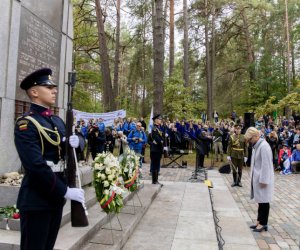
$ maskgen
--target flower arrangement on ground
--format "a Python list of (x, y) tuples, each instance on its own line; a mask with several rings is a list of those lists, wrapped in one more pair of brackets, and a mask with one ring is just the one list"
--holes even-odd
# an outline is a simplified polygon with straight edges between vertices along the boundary
[(119, 160), (121, 168), (121, 175), (123, 179), (124, 183), (124, 187), (128, 189), (131, 192), (137, 190), (139, 181), (139, 156), (137, 156), (133, 150), (127, 149), (119, 158)]
[(16, 205), (12, 206), (0, 207), (0, 222), (1, 220), (6, 218), (7, 219), (13, 218), (14, 219), (19, 219), (20, 217), (19, 211), (16, 207)]
[(92, 167), (93, 165), (94, 184), (96, 195), (102, 209), (107, 213), (119, 213), (123, 205), (123, 196), (124, 190), (118, 186), (119, 182), (120, 166), (117, 158), (110, 153), (102, 153), (98, 154), (94, 161)]

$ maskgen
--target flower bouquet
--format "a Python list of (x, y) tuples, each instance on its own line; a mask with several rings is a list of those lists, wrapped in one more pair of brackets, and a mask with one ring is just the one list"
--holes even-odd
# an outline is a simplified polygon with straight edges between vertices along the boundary
[(13, 218), (14, 219), (19, 219), (20, 217), (19, 211), (16, 207), (16, 205), (12, 206), (0, 207), (0, 222), (1, 220), (6, 218), (7, 219)]
[(118, 180), (120, 172), (120, 168), (119, 163), (116, 157), (115, 157), (110, 153), (102, 153), (98, 154), (93, 163), (94, 186), (95, 188), (96, 196), (99, 202), (102, 209), (107, 213), (119, 213), (123, 205), (123, 199), (122, 195), (125, 191), (120, 187), (118, 185), (119, 181)]
[(139, 181), (139, 156), (137, 156), (133, 150), (127, 149), (119, 158), (119, 160), (121, 168), (121, 175), (123, 179), (124, 183), (124, 187), (128, 189), (131, 192), (137, 190)]

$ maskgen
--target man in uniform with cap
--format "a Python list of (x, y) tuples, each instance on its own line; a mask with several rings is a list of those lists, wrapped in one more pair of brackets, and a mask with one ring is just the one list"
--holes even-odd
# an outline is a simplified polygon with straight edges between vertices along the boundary
[[(60, 226), (65, 199), (73, 200), (84, 203), (84, 190), (77, 188), (69, 188), (66, 184), (63, 171), (64, 167), (62, 163), (65, 145), (65, 125), (62, 119), (52, 114), (50, 108), (55, 103), (57, 92), (57, 85), (51, 80), (52, 70), (48, 68), (42, 68), (28, 75), (21, 83), (20, 87), (25, 90), (31, 101), (30, 111), (17, 119), (14, 132), (15, 138), (15, 144), (25, 173), (18, 196), (17, 207), (20, 211), (21, 219), (21, 249), (32, 250), (44, 250), (53, 249)], [(79, 147), (79, 139), (77, 135), (72, 135), (69, 139), (70, 145), (74, 148)]]
[(162, 131), (161, 132), (160, 127), (162, 120), (162, 116), (158, 114), (154, 116), (153, 116), (152, 120), (154, 121), (153, 127), (151, 132), (148, 137), (148, 142), (150, 145), (150, 157), (151, 161), (152, 177), (152, 184), (160, 184), (158, 181), (158, 175), (160, 168), (160, 163), (163, 152), (164, 146), (164, 139)]
[(241, 181), (242, 175), (242, 169), (245, 161), (246, 162), (247, 162), (248, 150), (246, 141), (244, 135), (241, 134), (241, 125), (237, 123), (234, 127), (234, 134), (230, 136), (229, 140), (228, 149), (228, 155), (227, 159), (231, 162), (233, 174), (233, 182), (232, 187), (237, 186), (242, 187)]

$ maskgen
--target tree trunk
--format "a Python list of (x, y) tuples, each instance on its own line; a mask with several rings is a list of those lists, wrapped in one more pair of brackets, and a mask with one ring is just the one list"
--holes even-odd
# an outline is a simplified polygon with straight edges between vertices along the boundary
[(285, 20), (286, 36), (286, 40), (287, 48), (286, 52), (287, 68), (287, 90), (289, 94), (291, 87), (291, 72), (290, 68), (291, 64), (290, 59), (290, 40), (289, 23), (288, 6), (287, 0), (285, 0)]
[(116, 105), (119, 102), (115, 101), (117, 100), (119, 96), (119, 91), (118, 93), (119, 87), (118, 88), (119, 82), (119, 71), (120, 53), (120, 1), (122, 0), (117, 0), (117, 16), (116, 35), (115, 52), (114, 71), (113, 90), (114, 90), (113, 94)]
[(153, 21), (154, 26), (153, 33), (154, 64), (153, 73), (154, 90), (153, 97), (153, 104), (154, 114), (162, 113), (163, 109), (163, 91), (164, 69), (164, 48), (163, 25), (163, 0), (154, 0), (153, 16), (154, 20)]
[(215, 56), (216, 58), (215, 45), (215, 15), (216, 17), (215, 9), (215, 5), (214, 0), (211, 0), (212, 8), (212, 16), (211, 23), (212, 21), (211, 32), (211, 52), (210, 57), (211, 61), (210, 68), (210, 75), (211, 73), (210, 79), (211, 83), (210, 84), (210, 92), (209, 94), (212, 101), (211, 102), (211, 107), (212, 111), (214, 110), (213, 106), (213, 95), (214, 91), (213, 91), (215, 84)]
[(114, 108), (114, 100), (111, 94), (113, 93), (109, 64), (109, 59), (108, 52), (106, 44), (106, 39), (104, 29), (103, 15), (101, 7), (100, 0), (95, 0), (96, 9), (96, 13), (98, 32), (99, 49), (100, 55), (101, 65), (101, 69), (103, 80), (103, 99), (104, 111), (112, 111)]
[(145, 46), (146, 44), (146, 17), (143, 13), (143, 35), (142, 60), (142, 78), (143, 84), (142, 101), (142, 106), (141, 115), (142, 117), (146, 117), (145, 101), (146, 95), (146, 75), (146, 50)]
[(169, 59), (169, 77), (171, 77), (174, 69), (174, 0), (170, 0), (170, 38), (169, 38), (170, 43), (169, 54), (170, 52)]
[(184, 85), (184, 87), (188, 87), (189, 85), (189, 71), (188, 52), (189, 45), (188, 36), (188, 17), (187, 4), (187, 0), (183, 0), (183, 10), (184, 28), (184, 38), (183, 42), (184, 52), (183, 71)]
[(245, 37), (246, 46), (247, 54), (247, 59), (249, 66), (249, 79), (251, 83), (255, 81), (256, 77), (255, 70), (255, 60), (253, 47), (250, 34), (249, 29), (248, 21), (245, 13), (245, 9), (242, 9), (241, 13), (243, 21), (243, 30)]
[(209, 32), (209, 21), (208, 6), (208, 2), (209, 1), (205, 0), (205, 37), (206, 57), (206, 73), (207, 93), (207, 120), (210, 121), (211, 121), (212, 117), (212, 99), (211, 92), (212, 94), (211, 83), (211, 76), (210, 69), (211, 71), (210, 64), (210, 59)]

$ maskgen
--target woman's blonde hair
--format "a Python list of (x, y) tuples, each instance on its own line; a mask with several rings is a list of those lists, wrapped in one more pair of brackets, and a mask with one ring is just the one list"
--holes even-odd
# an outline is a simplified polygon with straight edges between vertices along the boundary
[(245, 139), (248, 140), (251, 138), (256, 136), (257, 137), (261, 136), (260, 135), (259, 129), (258, 131), (255, 127), (249, 127), (246, 132), (245, 135)]
[(277, 141), (278, 139), (278, 137), (276, 132), (274, 131), (273, 131), (270, 133), (270, 137), (272, 137), (276, 138)]

